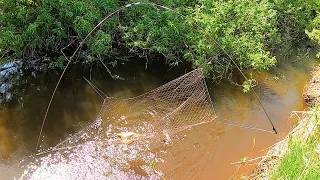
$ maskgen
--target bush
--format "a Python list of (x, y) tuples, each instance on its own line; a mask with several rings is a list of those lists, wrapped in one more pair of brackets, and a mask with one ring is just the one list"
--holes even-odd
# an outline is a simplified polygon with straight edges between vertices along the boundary
[[(208, 72), (210, 70), (220, 75), (231, 69), (233, 65), (225, 54), (214, 42), (213, 38), (231, 55), (242, 68), (264, 70), (275, 64), (276, 60), (271, 54), (268, 47), (278, 43), (280, 38), (277, 28), (276, 29), (277, 21), (276, 12), (273, 7), (273, 4), (266, 1), (256, 2), (248, 0), (242, 1), (202, 1), (191, 7), (178, 8), (173, 11), (159, 11), (145, 10), (141, 19), (124, 28), (125, 39), (129, 47), (135, 49), (143, 48), (153, 52), (162, 53), (173, 64), (182, 57), (191, 62), (196, 66), (205, 68)], [(135, 13), (133, 8), (130, 13)]]
[(304, 43), (308, 40), (308, 36), (305, 33), (305, 29), (309, 26), (311, 22), (315, 17), (315, 13), (320, 10), (320, 6), (319, 1), (315, 0), (276, 0), (275, 3), (276, 4), (275, 8), (278, 13), (278, 25), (279, 31), (281, 35), (281, 47), (282, 51), (288, 54), (295, 48), (292, 47), (298, 44)]
[[(0, 46), (1, 48), (0, 55), (8, 57), (19, 58), (29, 58), (43, 56), (50, 56), (60, 54), (60, 49), (74, 40), (78, 40), (77, 42), (91, 31), (94, 26), (102, 19), (105, 13), (118, 7), (116, 0), (110, 0), (106, 1), (98, 0), (44, 0), (43, 1), (31, 0), (26, 1), (24, 0), (5, 0), (0, 2), (2, 14), (0, 19), (0, 23), (3, 26), (0, 31)], [(112, 21), (101, 27), (99, 33), (94, 34), (92, 45), (96, 44), (98, 49), (95, 49), (96, 46), (91, 46), (92, 51), (106, 54), (107, 51), (101, 51), (101, 43), (106, 46), (106, 49), (110, 49), (110, 37), (100, 32), (109, 32), (116, 27), (111, 26)]]
[[(308, 36), (313, 42), (314, 43), (319, 46), (320, 44), (320, 2), (319, 1), (317, 7), (318, 7), (317, 11), (317, 15), (312, 22), (311, 22), (306, 31), (306, 33)], [(318, 58), (320, 58), (320, 50), (317, 55)]]
[[(243, 69), (266, 70), (277, 63), (273, 52), (281, 46), (289, 49), (306, 37), (304, 31), (319, 9), (319, 4), (317, 0), (261, 0), (257, 1), (247, 0), (238, 1), (234, 0), (227, 1), (223, 0), (154, 0), (154, 2), (172, 8), (168, 10), (146, 5), (132, 6), (117, 14), (102, 25), (90, 37), (82, 49), (86, 57), (108, 56), (111, 50), (119, 45), (123, 46), (137, 53), (159, 53), (165, 56), (169, 64), (176, 65), (183, 60), (189, 61), (196, 67), (203, 67), (207, 73), (211, 73), (219, 77), (225, 77), (234, 67), (228, 56), (232, 56), (237, 64)], [(61, 55), (60, 50), (71, 42), (75, 42), (65, 51), (71, 53), (79, 43), (95, 26), (105, 15), (122, 6), (133, 1), (105, 0), (0, 0), (0, 28), (0, 55), (4, 59), (31, 58), (44, 56), (57, 57)], [(314, 29), (307, 34), (317, 42), (319, 28), (316, 24), (320, 20), (314, 19)], [(64, 63), (59, 60), (59, 67)], [(220, 47), (224, 49), (226, 53)]]

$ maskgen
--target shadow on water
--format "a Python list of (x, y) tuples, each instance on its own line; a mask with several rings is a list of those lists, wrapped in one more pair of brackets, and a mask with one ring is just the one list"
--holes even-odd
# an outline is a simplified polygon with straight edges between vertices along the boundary
[[(305, 58), (292, 64), (285, 63), (278, 68), (267, 72), (253, 73), (259, 83), (256, 89), (277, 129), (281, 133), (277, 135), (229, 126), (223, 126), (212, 123), (196, 127), (184, 134), (182, 139), (173, 146), (168, 146), (168, 153), (162, 156), (168, 163), (159, 163), (159, 167), (164, 171), (166, 177), (170, 179), (192, 178), (213, 179), (229, 179), (238, 168), (230, 163), (238, 161), (245, 156), (256, 157), (262, 154), (261, 150), (265, 149), (284, 136), (292, 126), (292, 122), (287, 119), (292, 110), (302, 110), (306, 107), (302, 98), (302, 92), (310, 76), (310, 69), (315, 62), (313, 58)], [(114, 68), (109, 64), (113, 74), (124, 78), (124, 80), (113, 80), (105, 69), (95, 65), (91, 68), (86, 66), (71, 66), (61, 83), (53, 102), (44, 129), (41, 145), (44, 149), (53, 146), (96, 118), (103, 101), (81, 77), (85, 76), (88, 80), (92, 76), (92, 82), (109, 96), (123, 98), (136, 96), (149, 91), (191, 70), (188, 65), (170, 68), (161, 60), (151, 64), (146, 71), (144, 61), (139, 58), (124, 64), (120, 63)], [(50, 96), (61, 71), (54, 70), (42, 71), (34, 71), (26, 70), (13, 77), (10, 82), (6, 82), (1, 87), (0, 126), (0, 173), (3, 178), (9, 179), (22, 173), (18, 166), (19, 162), (34, 153), (39, 131)], [(208, 83), (211, 97), (215, 106), (215, 110), (219, 117), (256, 126), (265, 129), (272, 130), (264, 113), (252, 93), (244, 94), (241, 88), (233, 85), (228, 82), (221, 82), (217, 84)], [(238, 178), (242, 173), (246, 175), (252, 170), (252, 166), (244, 166), (237, 174)], [(257, 140), (253, 149), (253, 139)]]

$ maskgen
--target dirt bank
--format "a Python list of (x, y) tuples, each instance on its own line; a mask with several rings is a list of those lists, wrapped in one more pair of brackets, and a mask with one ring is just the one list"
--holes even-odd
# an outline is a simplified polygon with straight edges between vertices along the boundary
[(309, 107), (313, 107), (318, 104), (319, 104), (320, 100), (320, 66), (317, 66), (314, 70), (312, 74), (312, 78), (308, 84), (304, 93), (304, 97), (305, 101), (308, 105)]

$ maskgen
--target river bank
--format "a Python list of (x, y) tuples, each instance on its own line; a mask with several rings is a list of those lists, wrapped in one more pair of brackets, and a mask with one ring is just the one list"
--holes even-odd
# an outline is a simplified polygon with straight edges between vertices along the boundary
[(314, 70), (310, 81), (307, 86), (303, 96), (309, 108), (304, 111), (293, 111), (291, 117), (297, 119), (297, 126), (282, 140), (272, 146), (265, 156), (261, 157), (254, 171), (249, 177), (249, 179), (319, 179), (320, 175), (320, 165), (319, 161), (320, 155), (320, 140), (319, 142), (320, 130), (319, 126), (320, 120), (319, 116), (320, 114), (320, 103), (319, 105), (320, 97), (320, 68), (318, 65)]

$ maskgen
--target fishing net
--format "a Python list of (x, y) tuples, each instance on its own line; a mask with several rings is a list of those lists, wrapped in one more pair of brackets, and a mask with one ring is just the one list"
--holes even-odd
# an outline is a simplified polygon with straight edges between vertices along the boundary
[[(216, 117), (206, 85), (203, 76), (201, 69), (196, 69), (178, 78), (142, 95), (132, 98), (122, 99), (110, 97), (106, 97), (104, 101), (100, 112), (96, 121), (87, 127), (58, 145), (54, 148), (61, 148), (70, 146), (70, 144), (76, 144), (84, 140), (90, 139), (95, 141), (104, 139), (106, 128), (109, 132), (113, 132), (115, 136), (131, 136), (135, 139), (149, 139), (158, 140), (164, 138), (163, 140), (167, 140), (174, 134), (197, 125), (207, 123), (213, 121)], [(123, 132), (132, 132), (128, 134), (120, 134)]]
[(44, 177), (49, 177), (69, 179), (99, 179), (146, 178), (158, 179), (162, 177), (162, 172), (154, 167), (155, 162), (164, 161), (158, 157), (154, 150), (160, 146), (174, 142), (174, 138), (180, 133), (195, 126), (214, 121), (216, 117), (213, 107), (201, 69), (197, 69), (142, 95), (132, 98), (122, 99), (110, 97), (105, 98), (101, 109), (97, 119), (86, 127), (49, 150), (38, 154), (37, 161), (25, 171), (21, 179), (40, 179)]

